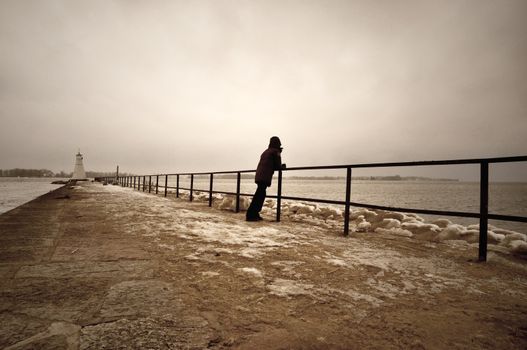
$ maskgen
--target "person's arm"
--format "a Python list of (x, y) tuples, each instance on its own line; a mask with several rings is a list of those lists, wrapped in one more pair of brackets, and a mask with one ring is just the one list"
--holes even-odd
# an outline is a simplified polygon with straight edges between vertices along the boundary
[(280, 170), (282, 169), (281, 156), (279, 151), (276, 151), (273, 158), (273, 163), (274, 170)]
[[(285, 164), (281, 164), (281, 168), (282, 170), (287, 168), (286, 164), (284, 163)], [(279, 154), (280, 156), (282, 151), (283, 149), (281, 146), (280, 149)], [(280, 162), (278, 163), (281, 163), (281, 155), (280, 157)]]

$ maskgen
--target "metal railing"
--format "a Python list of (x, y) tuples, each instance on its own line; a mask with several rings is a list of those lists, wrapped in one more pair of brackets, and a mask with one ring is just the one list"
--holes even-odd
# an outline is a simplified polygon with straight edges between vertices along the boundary
[[(280, 221), (282, 200), (289, 200), (340, 205), (344, 206), (344, 236), (349, 235), (350, 207), (358, 207), (398, 212), (433, 215), (462, 217), (479, 219), (479, 261), (487, 261), (487, 241), (488, 219), (527, 223), (527, 217), (509, 215), (493, 214), (488, 212), (489, 178), (489, 164), (500, 163), (523, 162), (527, 161), (527, 156), (508, 157), (428, 161), (379, 163), (340, 165), (295, 167), (278, 170), (277, 194), (266, 196), (277, 200), (276, 211), (276, 222)], [(395, 207), (376, 205), (351, 201), (352, 169), (369, 168), (430, 166), (447, 165), (468, 165), (477, 163), (480, 167), (480, 212), (448, 211)], [(240, 196), (253, 196), (253, 194), (240, 193), (241, 173), (254, 173), (256, 170), (237, 170), (235, 171), (201, 172), (189, 173), (159, 174), (119, 177), (117, 180), (120, 185), (151, 193), (153, 189), (151, 177), (155, 177), (155, 193), (159, 194), (159, 178), (164, 176), (164, 197), (168, 195), (168, 189), (176, 189), (176, 197), (180, 196), (180, 190), (189, 191), (189, 200), (192, 201), (194, 191), (209, 192), (208, 205), (212, 207), (213, 194), (236, 195), (236, 212), (240, 212)], [(344, 201), (288, 196), (282, 196), (282, 176), (284, 171), (313, 170), (334, 170), (336, 169), (346, 169), (346, 192)], [(220, 174), (236, 174), (236, 192), (220, 191), (214, 191), (214, 175)], [(194, 179), (195, 175), (209, 175), (209, 190), (194, 189)], [(190, 176), (190, 187), (180, 187), (180, 176)], [(169, 178), (176, 176), (176, 186), (168, 186)], [(95, 180), (102, 181), (112, 181), (117, 179), (113, 177), (102, 177)]]

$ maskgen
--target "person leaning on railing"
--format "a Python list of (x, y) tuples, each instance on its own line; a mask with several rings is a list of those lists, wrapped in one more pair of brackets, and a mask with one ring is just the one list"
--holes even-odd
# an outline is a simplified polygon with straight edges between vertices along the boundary
[(247, 221), (256, 221), (263, 220), (259, 214), (263, 206), (266, 196), (266, 189), (271, 186), (273, 174), (275, 170), (286, 169), (286, 164), (281, 164), (281, 153), (283, 149), (281, 146), (281, 141), (277, 136), (273, 136), (270, 140), (269, 147), (262, 154), (256, 171), (255, 182), (257, 185), (257, 189), (252, 199), (252, 201), (247, 211), (246, 218)]

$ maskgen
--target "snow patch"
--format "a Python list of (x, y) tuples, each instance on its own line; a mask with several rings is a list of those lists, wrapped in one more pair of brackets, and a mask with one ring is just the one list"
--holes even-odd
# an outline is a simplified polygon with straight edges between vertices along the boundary
[(243, 267), (245, 268), (240, 268), (239, 270), (245, 273), (252, 275), (256, 277), (261, 278), (263, 277), (263, 273), (259, 270), (255, 268)]
[(269, 291), (271, 295), (272, 294), (281, 297), (287, 297), (301, 295), (310, 295), (313, 288), (313, 284), (305, 284), (291, 280), (283, 279), (278, 278), (266, 286)]
[(202, 275), (208, 277), (212, 277), (219, 276), (220, 274), (220, 273), (212, 271), (204, 271), (206, 272), (201, 272)]

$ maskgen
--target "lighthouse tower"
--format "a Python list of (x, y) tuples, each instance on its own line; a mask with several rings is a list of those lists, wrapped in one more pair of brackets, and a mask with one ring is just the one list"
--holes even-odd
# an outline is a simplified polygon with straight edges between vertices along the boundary
[(83, 164), (83, 157), (79, 149), (79, 151), (76, 156), (76, 159), (73, 174), (71, 179), (74, 180), (87, 180)]

